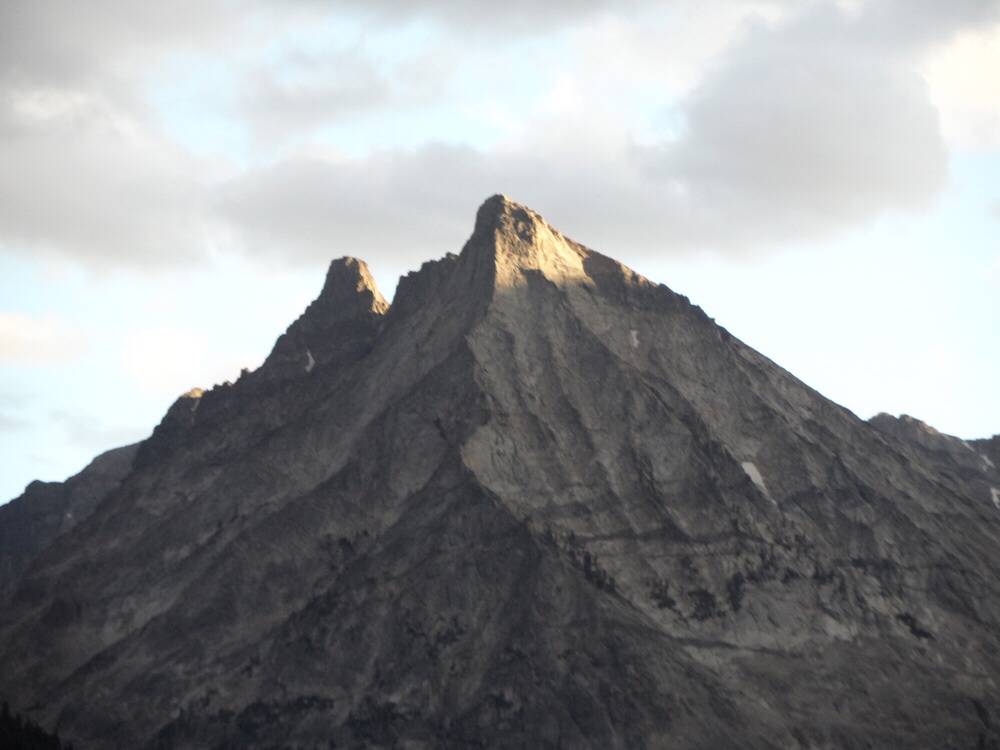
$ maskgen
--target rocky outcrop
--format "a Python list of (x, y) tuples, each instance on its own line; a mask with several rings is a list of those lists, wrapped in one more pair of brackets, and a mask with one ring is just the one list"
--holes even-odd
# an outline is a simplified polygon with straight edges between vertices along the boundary
[(968, 441), (969, 445), (978, 453), (983, 457), (987, 459), (986, 463), (993, 468), (1000, 467), (1000, 434), (987, 438)]
[(21, 496), (0, 507), (0, 601), (10, 594), (19, 578), (40, 553), (55, 539), (88, 516), (105, 496), (118, 486), (131, 469), (138, 443), (109, 451), (98, 456), (84, 470), (63, 482), (32, 482)]
[(942, 433), (920, 420), (905, 414), (897, 418), (883, 412), (868, 420), (870, 424), (880, 431), (891, 436), (905, 446), (901, 449), (911, 452), (914, 460), (930, 467), (936, 472), (960, 483), (971, 496), (978, 497), (1000, 509), (1000, 435), (983, 440), (965, 440)]
[(341, 365), (363, 358), (372, 346), (388, 305), (382, 297), (366, 264), (362, 261), (347, 257), (332, 262), (320, 295), (278, 340), (263, 366), (254, 372), (244, 370), (236, 383), (226, 382), (207, 391), (196, 388), (181, 396), (171, 407), (150, 438), (141, 445), (136, 460), (137, 469), (165, 462), (176, 449), (199, 443), (208, 456), (215, 455), (218, 447), (215, 433), (220, 430), (229, 433), (229, 439), (255, 439), (284, 423), (283, 402), (276, 392), (285, 389), (301, 389), (318, 365), (314, 380), (324, 382), (323, 373), (337, 370)]
[(252, 375), (260, 379), (287, 380), (289, 376), (311, 371), (317, 366), (334, 366), (339, 362), (351, 361), (363, 357), (373, 344), (378, 324), (389, 306), (380, 293), (366, 264), (354, 258), (347, 257), (333, 262), (329, 268), (324, 286), (319, 296), (299, 319), (279, 338), (264, 367)]
[(388, 310), (358, 262), (336, 263), (335, 304), (318, 301), (287, 332), (261, 370), (178, 405), (177, 423), (91, 518), (68, 533), (24, 579), (0, 616), (0, 692), (60, 735), (92, 747), (578, 747), (582, 748), (995, 747), (1000, 743), (1000, 557), (1000, 511), (980, 490), (994, 475), (944, 470), (908, 443), (854, 417), (731, 336), (685, 298), (562, 236), (525, 206), (496, 195), (482, 206), (466, 248), (403, 278)]
[(883, 412), (868, 420), (870, 424), (879, 430), (900, 440), (919, 450), (926, 455), (932, 455), (942, 463), (974, 472), (996, 468), (995, 463), (988, 454), (990, 439), (979, 441), (968, 441), (940, 432), (924, 422), (906, 414), (896, 417)]

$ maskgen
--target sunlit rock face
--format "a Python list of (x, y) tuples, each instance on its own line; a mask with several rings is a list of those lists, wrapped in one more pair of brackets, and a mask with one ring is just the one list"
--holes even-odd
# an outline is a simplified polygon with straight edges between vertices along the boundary
[(89, 519), (61, 537), (24, 577), (0, 614), (0, 695), (82, 747), (215, 748), (447, 748), (1000, 747), (1000, 512), (988, 491), (1000, 477), (986, 461), (952, 470), (903, 437), (854, 417), (727, 333), (685, 298), (566, 238), (527, 208), (496, 195), (483, 204), (466, 247), (405, 277), (388, 307), (360, 260), (334, 261), (321, 296), (281, 339), (262, 368), (229, 385), (180, 399), (138, 455), (135, 468)]

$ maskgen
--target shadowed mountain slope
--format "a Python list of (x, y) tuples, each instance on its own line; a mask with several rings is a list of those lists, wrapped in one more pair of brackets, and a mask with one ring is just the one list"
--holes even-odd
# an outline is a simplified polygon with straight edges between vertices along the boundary
[(0, 507), (0, 600), (10, 594), (20, 577), (35, 558), (55, 539), (91, 513), (103, 497), (118, 486), (131, 469), (138, 443), (111, 450), (99, 455), (82, 471), (63, 482), (32, 482), (21, 496)]
[(388, 307), (360, 260), (334, 261), (320, 297), (278, 342), (264, 366), (233, 384), (180, 398), (140, 450), (132, 472), (92, 515), (61, 538), (28, 572), (0, 615), (0, 695), (81, 747), (214, 748), (318, 747), (549, 748), (1000, 747), (1000, 511), (991, 498), (1000, 474), (983, 460), (966, 472), (945, 470), (898, 436), (855, 418), (725, 332), (687, 299), (566, 238), (530, 210), (497, 195), (483, 204), (466, 247), (405, 277)]

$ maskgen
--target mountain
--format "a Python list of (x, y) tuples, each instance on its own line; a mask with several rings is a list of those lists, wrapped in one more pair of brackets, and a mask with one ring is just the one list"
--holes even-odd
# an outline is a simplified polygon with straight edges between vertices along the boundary
[(971, 447), (985, 459), (990, 468), (997, 468), (1000, 464), (1000, 434), (987, 438), (968, 441)]
[(0, 507), (0, 600), (7, 596), (30, 563), (57, 537), (70, 529), (91, 513), (102, 498), (119, 485), (131, 469), (138, 443), (108, 451), (98, 456), (83, 471), (63, 482), (32, 482), (21, 496)]
[[(1000, 461), (1000, 434), (989, 439), (968, 441), (941, 433), (923, 421), (904, 414), (897, 418), (883, 413), (870, 419), (869, 423), (881, 431), (907, 443), (922, 460), (933, 463), (939, 471), (958, 475), (966, 486), (975, 485), (972, 493), (981, 496), (992, 495), (992, 485), (996, 485), (996, 470)], [(995, 501), (1000, 509), (1000, 493)]]
[(392, 306), (385, 304), (363, 262), (346, 258), (332, 263), (320, 296), (280, 339), (263, 366), (231, 384), (182, 396), (137, 453), (132, 470), (99, 506), (38, 558), (0, 610), (0, 698), (81, 748), (729, 748), (1000, 748), (1000, 511), (994, 500), (1000, 474), (984, 460), (952, 468), (948, 457), (833, 404), (718, 326), (688, 299), (561, 235), (528, 208), (496, 195), (481, 207), (466, 247), (401, 279)]

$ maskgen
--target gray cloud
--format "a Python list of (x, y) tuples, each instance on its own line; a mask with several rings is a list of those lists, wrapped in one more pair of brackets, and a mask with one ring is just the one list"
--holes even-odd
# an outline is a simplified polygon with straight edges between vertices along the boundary
[(867, 0), (856, 18), (850, 19), (849, 33), (871, 46), (876, 46), (884, 50), (911, 51), (929, 44), (945, 42), (961, 29), (998, 21), (1000, 17), (1000, 0), (951, 0), (944, 2), (937, 0)]
[[(601, 11), (621, 12), (649, 3), (649, 0), (573, 0), (538, 4), (529, 0), (512, 0), (500, 7), (494, 3), (451, 0), (444, 2), (410, 2), (399, 0), (248, 0), (237, 4), (219, 0), (184, 0), (138, 3), (127, 0), (92, 0), (86, 3), (68, 3), (57, 0), (34, 0), (25, 3), (7, 2), (0, 13), (0, 76), (23, 83), (43, 81), (64, 86), (90, 82), (94, 73), (126, 72), (168, 51), (231, 48), (278, 33), (289, 25), (305, 25), (344, 10), (376, 24), (403, 23), (418, 19), (435, 19), (451, 25), (505, 34), (510, 32), (546, 34), (565, 24), (577, 23)], [(245, 39), (248, 24), (252, 28)]]
[(209, 219), (203, 212), (206, 164), (159, 133), (142, 88), (151, 63), (169, 53), (215, 44), (236, 16), (223, 4), (184, 0), (168, 5), (101, 0), (85, 4), (40, 0), (31, 3), (6, 3), (0, 23), (0, 248), (29, 256), (68, 255), (92, 265), (161, 265), (187, 262), (203, 254), (214, 238)]
[(307, 132), (318, 126), (342, 121), (350, 117), (371, 111), (390, 103), (390, 83), (376, 69), (372, 61), (359, 50), (354, 49), (319, 55), (298, 52), (285, 55), (273, 65), (253, 67), (244, 78), (242, 90), (233, 108), (235, 114), (248, 123), (256, 138), (266, 143), (279, 142), (291, 135)]
[(18, 118), (26, 131), (0, 141), (0, 238), (12, 251), (30, 254), (69, 254), (96, 264), (158, 265), (188, 262), (204, 252), (213, 235), (209, 218), (204, 214), (205, 186), (200, 176), (203, 168), (195, 158), (115, 111), (106, 111), (83, 95), (57, 93), (28, 99), (24, 107), (38, 107), (42, 112), (34, 128), (27, 117)]
[(513, 33), (525, 35), (545, 35), (560, 27), (580, 23), (600, 12), (622, 13), (653, 4), (648, 0), (557, 0), (541, 3), (530, 0), (509, 0), (503, 4), (457, 0), (410, 2), (406, 0), (372, 0), (365, 2), (358, 0), (302, 0), (303, 7), (312, 7), (314, 11), (325, 12), (331, 5), (361, 11), (378, 22), (403, 22), (415, 19), (434, 19), (455, 27), (493, 36), (505, 36)]
[(805, 35), (801, 28), (758, 29), (729, 53), (680, 106), (686, 129), (675, 139), (654, 147), (629, 145), (626, 133), (601, 131), (598, 114), (589, 122), (538, 120), (518, 142), (485, 152), (443, 144), (349, 160), (292, 159), (239, 177), (224, 187), (217, 207), (254, 252), (280, 252), (302, 260), (324, 258), (361, 247), (397, 258), (409, 254), (412, 261), (450, 249), (467, 232), (476, 203), (490, 193), (504, 192), (535, 207), (568, 234), (607, 250), (681, 251), (692, 247), (737, 250), (823, 236), (893, 210), (919, 207), (933, 200), (946, 178), (947, 157), (934, 110), (920, 77), (892, 57), (826, 37), (818, 26)]
[(674, 186), (696, 235), (711, 237), (724, 244), (781, 241), (822, 233), (869, 219), (891, 209), (920, 207), (932, 200), (947, 179), (947, 156), (936, 114), (921, 76), (889, 55), (847, 35), (841, 17), (813, 17), (779, 30), (758, 29), (731, 51), (679, 108), (686, 128), (678, 138), (645, 152), (652, 176)]
[[(311, 263), (346, 254), (378, 256), (413, 268), (419, 261), (459, 249), (471, 230), (477, 205), (492, 193), (501, 192), (530, 205), (566, 234), (609, 252), (679, 250), (697, 234), (667, 187), (643, 174), (642, 165), (626, 153), (624, 140), (619, 149), (609, 148), (600, 135), (582, 136), (579, 129), (545, 123), (515, 148), (498, 149), (484, 153), (465, 147), (435, 143), (413, 151), (397, 150), (354, 160), (328, 161), (316, 158), (289, 159), (267, 168), (248, 172), (222, 187), (216, 209), (236, 231), (239, 244), (248, 254)], [(549, 144), (560, 139), (570, 144), (561, 149)]]
[(490, 181), (482, 155), (471, 149), (433, 144), (416, 152), (392, 152), (376, 154), (367, 158), (332, 162), (314, 158), (292, 158), (258, 170), (251, 171), (221, 186), (215, 208), (236, 230), (240, 244), (254, 255), (277, 255), (301, 262), (310, 262), (345, 254), (360, 254), (369, 249), (385, 252), (425, 254), (437, 245), (442, 251), (452, 249), (455, 236), (466, 229), (467, 218)]
[[(19, 85), (43, 83), (58, 86), (101, 85), (96, 76), (126, 73), (168, 50), (215, 43), (234, 27), (238, 11), (224, 2), (189, 0), (168, 3), (133, 3), (126, 0), (96, 0), (86, 3), (66, 3), (59, 0), (34, 0), (28, 3), (8, 2), (4, 4), (0, 26), (0, 79)], [(256, 3), (245, 6), (252, 11)]]
[(16, 432), (21, 431), (31, 426), (30, 421), (17, 417), (11, 416), (0, 411), (0, 432)]
[[(675, 112), (685, 129), (658, 144), (630, 145), (628, 131), (604, 131), (600, 109), (577, 121), (571, 117), (530, 122), (519, 139), (486, 151), (445, 143), (338, 159), (291, 154), (275, 161), (260, 160), (222, 181), (213, 165), (163, 136), (139, 91), (144, 67), (168, 52), (213, 50), (232, 63), (241, 44), (264, 44), (288, 25), (304, 25), (336, 8), (359, 7), (355, 0), (282, 4), (260, 0), (236, 9), (228, 3), (135, 4), (105, 0), (79, 7), (43, 0), (13, 5), (0, 25), (0, 241), (9, 251), (62, 253), (89, 263), (159, 265), (192, 262), (233, 238), (243, 251), (305, 262), (345, 253), (380, 252), (409, 261), (451, 250), (467, 234), (477, 202), (499, 190), (531, 204), (567, 233), (606, 249), (711, 247), (736, 250), (821, 236), (897, 209), (918, 207), (933, 199), (946, 178), (947, 157), (927, 91), (910, 65), (915, 51), (948, 38), (964, 27), (997, 17), (998, 3), (979, 0), (867, 0), (854, 15), (838, 11), (829, 3), (787, 1), (792, 18), (750, 28), (713, 66)], [(265, 143), (280, 144), (347, 116), (376, 112), (387, 115), (408, 104), (398, 89), (441, 95), (403, 67), (388, 76), (356, 49), (301, 54), (264, 65), (235, 64), (243, 86), (220, 105)], [(517, 0), (500, 10), (484, 3), (375, 1), (364, 6), (369, 18), (405, 20), (420, 16), (460, 26), (519, 28), (518, 34), (545, 34), (612, 7), (608, 0), (543, 5)], [(451, 58), (426, 64), (447, 71), (458, 63)], [(461, 45), (451, 38), (451, 54), (461, 57)], [(258, 36), (242, 34), (250, 20)]]
[(754, 26), (718, 62), (676, 112), (687, 127), (677, 138), (654, 147), (604, 141), (602, 132), (587, 140), (587, 124), (536, 122), (519, 142), (486, 152), (441, 144), (336, 162), (297, 158), (244, 175), (225, 186), (218, 206), (252, 252), (283, 253), (302, 260), (325, 258), (360, 247), (411, 262), (452, 248), (468, 230), (476, 203), (497, 190), (532, 204), (566, 232), (604, 248), (677, 250), (696, 247), (734, 250), (823, 236), (895, 209), (919, 208), (934, 199), (947, 177), (947, 157), (936, 115), (922, 79), (907, 64), (912, 49), (947, 38), (965, 26), (990, 18), (996, 4), (966, 0), (953, 7), (924, 1), (908, 15), (909, 4), (894, 0), (870, 0), (854, 15), (825, 4), (811, 4), (789, 22)]
[[(407, 0), (257, 0), (235, 4), (219, 0), (179, 0), (169, 3), (136, 3), (125, 0), (93, 0), (85, 4), (43, 0), (5, 4), (0, 25), (0, 72), (9, 80), (61, 83), (93, 82), (93, 73), (131, 70), (167, 51), (211, 49), (231, 51), (243, 43), (247, 23), (254, 28), (250, 37), (259, 40), (292, 24), (305, 24), (328, 17), (333, 12), (348, 10), (374, 23), (405, 22), (417, 19), (436, 19), (453, 26), (502, 34), (547, 35), (567, 25), (578, 25), (601, 13), (627, 14), (655, 4), (652, 0), (562, 0), (540, 4), (531, 0), (512, 0), (504, 4), (458, 0), (411, 2)], [(998, 0), (865, 0), (855, 20), (859, 35), (867, 35), (877, 44), (925, 42), (945, 39), (961, 27), (994, 20), (1000, 15)], [(809, 0), (775, 0), (761, 5), (789, 9), (829, 7)]]

